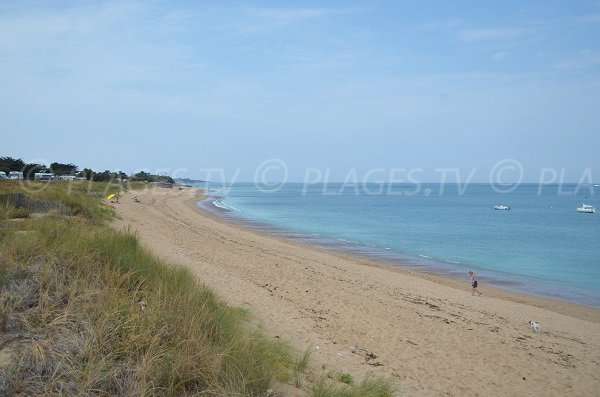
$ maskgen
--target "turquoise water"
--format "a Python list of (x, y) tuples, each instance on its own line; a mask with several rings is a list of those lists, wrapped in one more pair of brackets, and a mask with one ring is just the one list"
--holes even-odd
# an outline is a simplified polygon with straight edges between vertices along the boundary
[[(583, 214), (575, 211), (584, 202), (600, 208), (600, 203), (592, 186), (551, 186), (521, 185), (509, 193), (498, 193), (488, 184), (470, 184), (462, 194), (456, 185), (421, 185), (418, 189), (414, 186), (362, 186), (286, 184), (276, 192), (262, 192), (252, 184), (239, 183), (226, 188), (212, 187), (207, 207), (211, 207), (224, 216), (248, 222), (280, 232), (292, 232), (317, 244), (379, 256), (389, 260), (397, 260), (414, 267), (433, 268), (439, 271), (464, 277), (468, 270), (476, 271), (482, 281), (517, 290), (600, 307), (600, 214)], [(492, 206), (500, 203), (509, 204), (511, 211), (495, 211)]]

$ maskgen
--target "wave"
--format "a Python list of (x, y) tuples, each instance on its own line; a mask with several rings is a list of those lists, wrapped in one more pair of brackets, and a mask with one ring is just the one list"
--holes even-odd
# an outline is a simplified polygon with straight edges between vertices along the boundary
[(213, 205), (221, 209), (227, 210), (231, 210), (242, 213), (242, 211), (230, 205), (224, 203), (224, 198), (218, 198), (212, 202)]
[(446, 259), (443, 261), (448, 263), (455, 264), (461, 264), (461, 262), (459, 261), (455, 261)]
[(430, 259), (432, 257), (425, 255), (419, 254), (418, 256), (426, 259)]

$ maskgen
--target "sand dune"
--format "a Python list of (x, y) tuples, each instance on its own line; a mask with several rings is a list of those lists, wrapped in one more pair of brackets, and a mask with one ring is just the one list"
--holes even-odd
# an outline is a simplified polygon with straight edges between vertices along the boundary
[[(393, 268), (369, 259), (323, 251), (267, 235), (253, 232), (217, 219), (196, 209), (194, 204), (198, 191), (187, 189), (161, 189), (135, 193), (142, 203), (133, 203), (130, 192), (115, 206), (121, 219), (113, 224), (120, 229), (129, 226), (138, 233), (143, 243), (162, 258), (187, 266), (203, 281), (231, 303), (249, 309), (253, 316), (271, 335), (284, 337), (301, 349), (313, 346), (313, 371), (338, 370), (351, 373), (357, 379), (369, 374), (395, 377), (402, 391), (409, 396), (500, 396), (504, 395), (569, 396), (595, 396), (600, 392), (600, 310), (488, 288), (481, 274), (483, 297), (472, 297), (467, 277), (461, 282), (427, 274)], [(541, 322), (542, 331), (534, 334), (528, 326), (529, 319)]]

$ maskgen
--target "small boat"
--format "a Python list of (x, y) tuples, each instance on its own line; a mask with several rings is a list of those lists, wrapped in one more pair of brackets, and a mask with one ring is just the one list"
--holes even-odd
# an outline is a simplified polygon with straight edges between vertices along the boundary
[(595, 207), (590, 205), (582, 204), (582, 206), (577, 208), (577, 212), (586, 213), (595, 213), (596, 211)]
[(496, 210), (508, 210), (512, 209), (508, 206), (501, 204), (499, 205), (495, 205), (494, 208)]

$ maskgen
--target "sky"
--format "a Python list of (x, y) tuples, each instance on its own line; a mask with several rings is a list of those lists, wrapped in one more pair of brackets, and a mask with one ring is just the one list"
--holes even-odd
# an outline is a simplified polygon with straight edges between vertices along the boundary
[(430, 1), (414, 2), (392, 1), (75, 1), (0, 1), (0, 154), (37, 162), (70, 162), (97, 170), (149, 171), (194, 178), (251, 180), (259, 175), (268, 180), (304, 181), (309, 177), (344, 181), (353, 172), (360, 178), (376, 174), (385, 178), (394, 170), (417, 170), (413, 175), (424, 181), (438, 181), (445, 170), (455, 170), (462, 180), (485, 181), (501, 165), (514, 164), (502, 176), (502, 180), (550, 181), (563, 175), (569, 181), (600, 179), (600, 1)]

